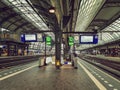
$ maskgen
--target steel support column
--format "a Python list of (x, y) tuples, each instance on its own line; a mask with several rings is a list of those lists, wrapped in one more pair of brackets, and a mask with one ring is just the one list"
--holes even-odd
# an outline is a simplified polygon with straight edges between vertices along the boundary
[(55, 35), (55, 55), (56, 57), (55, 60), (56, 58), (55, 62), (56, 68), (59, 69), (61, 65), (61, 43), (62, 37), (62, 33), (59, 29), (59, 32), (56, 32)]

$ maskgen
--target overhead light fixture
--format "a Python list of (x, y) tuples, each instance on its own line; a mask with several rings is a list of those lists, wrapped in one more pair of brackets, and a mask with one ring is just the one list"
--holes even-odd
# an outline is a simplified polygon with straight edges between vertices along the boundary
[(55, 13), (55, 7), (50, 7), (49, 9), (49, 13)]
[(93, 28), (97, 30), (97, 29), (100, 27), (96, 26)]

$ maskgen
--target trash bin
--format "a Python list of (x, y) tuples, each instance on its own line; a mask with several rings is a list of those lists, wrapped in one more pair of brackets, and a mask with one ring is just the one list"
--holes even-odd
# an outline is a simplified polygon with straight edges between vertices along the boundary
[(39, 58), (39, 67), (44, 66), (44, 58)]

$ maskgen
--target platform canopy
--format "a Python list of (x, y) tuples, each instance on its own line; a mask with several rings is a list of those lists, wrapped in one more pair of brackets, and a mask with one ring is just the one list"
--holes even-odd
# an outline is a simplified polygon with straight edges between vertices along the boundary
[[(68, 32), (71, 32), (96, 32), (99, 36), (99, 40), (98, 44), (94, 45), (77, 45), (79, 50), (86, 48), (92, 47), (94, 46), (103, 44), (117, 40), (120, 38), (120, 0), (0, 0), (0, 28), (4, 28), (4, 30), (7, 30), (12, 33), (22, 34), (23, 33), (43, 33), (52, 37), (53, 41), (55, 40), (55, 36), (54, 33), (60, 28), (62, 32), (67, 32), (67, 35), (66, 33), (61, 37), (65, 39), (69, 36), (74, 36), (74, 34)], [(54, 14), (49, 13), (49, 9), (52, 7), (53, 8), (54, 6), (55, 10)], [(35, 45), (39, 46), (41, 44), (39, 43), (37, 44), (33, 44), (33, 46)]]
[[(43, 16), (37, 12), (39, 11), (35, 10), (37, 9), (33, 7), (31, 2), (28, 1), (30, 0), (1, 0), (0, 3), (0, 13), (1, 11), (0, 16), (1, 18), (0, 23), (0, 27), (7, 29), (14, 33), (35, 33), (41, 31), (41, 32), (48, 31), (52, 30), (53, 27), (49, 27), (48, 23), (46, 21), (44, 17), (43, 19)], [(50, 32), (49, 31), (49, 35), (52, 36), (53, 36), (53, 40), (54, 38), (54, 34)], [(46, 34), (48, 34), (47, 32)]]
[(84, 49), (89, 48), (95, 46), (101, 45), (118, 40), (120, 39), (120, 0), (81, 0), (80, 7), (78, 15), (76, 24), (75, 31), (79, 31), (92, 32), (90, 31), (96, 32), (99, 36), (98, 44), (94, 45), (91, 44), (87, 45), (81, 45), (77, 48), (81, 50)]

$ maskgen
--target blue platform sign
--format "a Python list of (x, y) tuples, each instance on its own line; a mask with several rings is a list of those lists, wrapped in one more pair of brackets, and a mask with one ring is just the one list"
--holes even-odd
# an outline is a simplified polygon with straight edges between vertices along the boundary
[(79, 43), (82, 44), (97, 44), (98, 42), (98, 35), (80, 35)]

